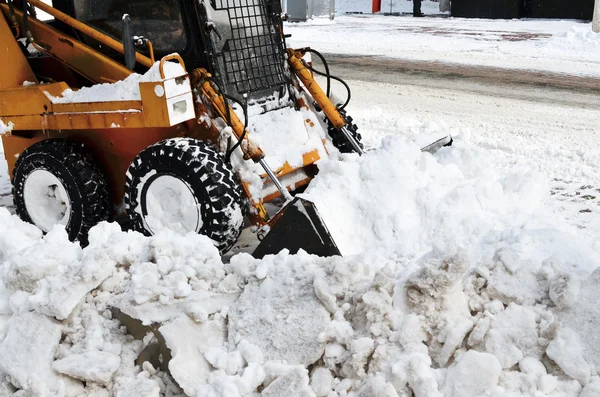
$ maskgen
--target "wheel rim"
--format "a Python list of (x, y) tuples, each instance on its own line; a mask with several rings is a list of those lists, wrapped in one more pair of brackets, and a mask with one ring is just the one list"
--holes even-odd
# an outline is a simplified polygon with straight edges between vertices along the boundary
[(149, 231), (154, 235), (161, 230), (167, 229), (183, 235), (191, 232), (198, 233), (203, 225), (202, 213), (200, 204), (189, 184), (177, 177), (163, 174), (151, 179), (146, 186), (142, 199), (142, 207), (144, 220)]
[(23, 189), (24, 200), (27, 212), (33, 223), (46, 233), (51, 231), (54, 226), (59, 224), (67, 226), (69, 222), (71, 213), (71, 201), (64, 185), (55, 175), (48, 171), (39, 169), (34, 171), (26, 178)]

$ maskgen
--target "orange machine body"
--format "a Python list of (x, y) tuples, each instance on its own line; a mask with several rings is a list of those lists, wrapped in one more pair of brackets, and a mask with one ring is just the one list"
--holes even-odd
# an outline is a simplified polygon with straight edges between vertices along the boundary
[[(111, 188), (112, 198), (115, 205), (122, 203), (127, 169), (138, 154), (150, 145), (168, 138), (185, 137), (216, 141), (220, 133), (215, 127), (202, 121), (208, 113), (207, 107), (195, 97), (199, 94), (192, 89), (196, 81), (204, 98), (209, 98), (213, 116), (224, 118), (227, 102), (204, 77), (210, 76), (204, 69), (198, 69), (177, 77), (160, 81), (140, 83), (140, 100), (115, 100), (104, 102), (86, 102), (58, 103), (52, 98), (59, 98), (66, 89), (78, 89), (76, 75), (80, 75), (95, 83), (108, 83), (123, 80), (133, 73), (114, 60), (44, 23), (29, 17), (29, 29), (34, 47), (47, 56), (36, 66), (58, 82), (40, 85), (17, 40), (23, 35), (23, 13), (13, 9), (14, 19), (5, 0), (0, 0), (0, 52), (4, 69), (0, 76), (0, 121), (13, 129), (1, 137), (11, 178), (18, 155), (35, 143), (48, 138), (69, 138), (89, 145), (104, 168)], [(344, 121), (331, 102), (319, 87), (301, 59), (302, 54), (289, 50), (290, 66), (336, 127), (342, 126)], [(59, 20), (81, 31), (113, 49), (122, 52), (124, 47), (113, 39), (37, 0), (30, 0), (31, 4), (49, 13)], [(318, 150), (303, 155), (304, 165), (294, 168), (287, 163), (276, 172), (279, 178), (302, 170), (307, 177), (286, 187), (291, 190), (308, 184), (314, 174), (314, 163), (320, 159)], [(251, 205), (257, 210), (250, 213), (253, 224), (264, 225), (271, 221), (263, 205), (281, 194), (275, 191), (261, 198), (252, 198), (248, 186), (243, 184)], [(264, 156), (261, 149), (247, 142), (241, 146), (247, 160), (257, 161)], [(232, 110), (231, 126), (236, 137), (248, 139), (249, 133), (244, 134), (244, 125)], [(148, 67), (152, 66), (152, 60), (137, 52), (136, 62)], [(170, 56), (178, 61), (185, 67), (179, 56)], [(266, 184), (270, 183), (266, 175), (261, 175)], [(167, 58), (161, 61), (161, 75), (163, 65)], [(180, 115), (175, 108), (179, 103)]]

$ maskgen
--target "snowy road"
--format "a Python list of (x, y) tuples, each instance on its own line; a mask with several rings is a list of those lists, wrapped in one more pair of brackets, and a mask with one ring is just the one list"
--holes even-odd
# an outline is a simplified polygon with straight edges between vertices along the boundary
[(411, 61), (441, 62), (448, 64), (475, 66), (486, 66), (517, 70), (533, 70), (583, 76), (598, 76), (600, 36), (591, 31), (591, 24), (574, 21), (546, 20), (486, 20), (482, 19), (387, 17), (380, 15), (368, 15), (350, 16), (342, 15), (332, 22), (326, 19), (316, 19), (304, 24), (288, 24), (285, 31), (293, 36), (287, 43), (296, 48), (309, 46), (323, 52), (350, 55), (382, 56)]

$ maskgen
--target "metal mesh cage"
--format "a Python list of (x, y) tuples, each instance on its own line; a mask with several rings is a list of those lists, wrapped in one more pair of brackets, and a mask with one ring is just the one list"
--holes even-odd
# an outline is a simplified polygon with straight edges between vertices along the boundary
[(212, 5), (216, 12), (227, 10), (231, 31), (221, 50), (216, 52), (219, 69), (218, 73), (231, 94), (259, 93), (271, 89), (271, 91), (286, 84), (286, 80), (283, 68), (284, 59), (283, 54), (284, 49), (283, 40), (279, 31), (278, 27), (281, 10), (280, 0), (213, 0)]

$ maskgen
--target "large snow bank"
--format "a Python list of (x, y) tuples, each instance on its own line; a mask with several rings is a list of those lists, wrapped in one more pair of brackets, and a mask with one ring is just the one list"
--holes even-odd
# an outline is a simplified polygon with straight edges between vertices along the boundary
[[(385, 140), (382, 147), (359, 159), (355, 154), (322, 164), (322, 171), (306, 195), (315, 200), (327, 222), (340, 222), (346, 231), (333, 228), (335, 238), (357, 255), (329, 258), (283, 253), (260, 260), (241, 253), (224, 265), (212, 243), (203, 236), (162, 234), (152, 237), (120, 231), (117, 225), (104, 223), (92, 229), (86, 249), (69, 242), (60, 226), (45, 236), (0, 207), (0, 391), (9, 396), (18, 388), (28, 395), (160, 396), (228, 397), (245, 396), (359, 397), (566, 396), (593, 396), (600, 386), (593, 346), (600, 319), (594, 313), (599, 280), (597, 274), (582, 282), (600, 263), (597, 244), (586, 241), (557, 215), (544, 210), (545, 181), (527, 170), (492, 170), (485, 158), (485, 153), (463, 142), (432, 155), (420, 153), (418, 146), (396, 138)], [(588, 325), (579, 327), (572, 317)]]

